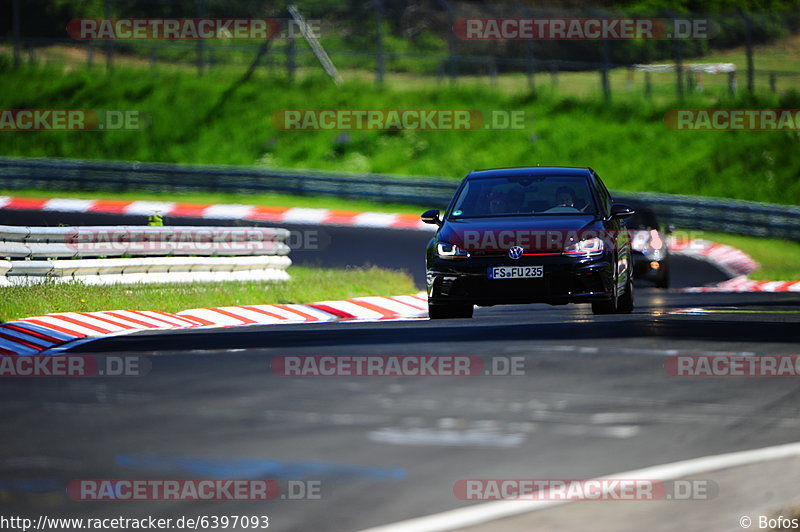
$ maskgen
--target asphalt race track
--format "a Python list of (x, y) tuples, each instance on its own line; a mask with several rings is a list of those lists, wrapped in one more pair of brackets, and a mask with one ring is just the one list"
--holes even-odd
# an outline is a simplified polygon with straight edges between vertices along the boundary
[[(152, 368), (142, 377), (55, 379), (5, 379), (0, 390), (4, 444), (0, 450), (0, 504), (11, 505), (20, 516), (101, 517), (268, 515), (271, 530), (352, 531), (473, 504), (455, 498), (452, 487), (461, 478), (588, 478), (684, 459), (796, 441), (800, 432), (800, 389), (793, 378), (672, 377), (662, 367), (668, 355), (713, 353), (800, 354), (800, 293), (699, 294), (660, 290), (637, 284), (637, 309), (630, 315), (594, 317), (587, 305), (479, 308), (473, 320), (288, 325), (151, 333), (111, 338), (79, 346), (75, 353), (145, 356)], [(64, 488), (71, 479), (169, 478), (265, 478), (319, 482), (320, 499), (258, 502), (77, 502), (67, 498)], [(270, 371), (270, 362), (280, 355), (471, 355), (480, 357), (488, 369), (518, 356), (524, 368), (523, 375), (455, 377), (282, 377)], [(422, 284), (423, 248), (430, 234), (412, 231), (290, 226), (293, 231), (319, 231), (324, 247), (292, 253), (294, 263), (333, 266), (372, 264), (408, 270)], [(47, 214), (4, 211), (0, 223), (18, 225), (132, 223), (120, 216)], [(672, 266), (674, 287), (691, 286), (724, 280), (725, 276), (707, 264), (677, 257)], [(209, 223), (182, 219), (180, 224)], [(708, 312), (683, 312), (696, 307)]]

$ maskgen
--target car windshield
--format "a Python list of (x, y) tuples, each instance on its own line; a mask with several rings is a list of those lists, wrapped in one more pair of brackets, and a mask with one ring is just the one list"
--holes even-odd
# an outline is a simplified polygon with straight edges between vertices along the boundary
[(596, 211), (595, 203), (587, 179), (583, 177), (556, 176), (490, 177), (469, 180), (461, 190), (450, 214), (450, 219), (503, 216), (560, 215), (594, 215)]

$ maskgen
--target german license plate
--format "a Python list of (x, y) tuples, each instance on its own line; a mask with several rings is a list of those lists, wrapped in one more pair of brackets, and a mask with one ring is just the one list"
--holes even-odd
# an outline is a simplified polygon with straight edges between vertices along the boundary
[(488, 275), (490, 279), (510, 279), (533, 278), (539, 278), (543, 277), (543, 266), (506, 266), (502, 267), (497, 267), (489, 268)]

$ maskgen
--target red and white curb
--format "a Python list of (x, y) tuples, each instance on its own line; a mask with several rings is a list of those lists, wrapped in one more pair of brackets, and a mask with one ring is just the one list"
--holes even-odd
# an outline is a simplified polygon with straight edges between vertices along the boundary
[(682, 289), (686, 292), (800, 292), (800, 281), (761, 281), (751, 280), (744, 276), (739, 276), (713, 286), (697, 287)]
[(685, 256), (711, 263), (732, 277), (748, 275), (759, 268), (759, 264), (743, 251), (731, 246), (700, 239), (670, 241), (669, 248), (671, 253)]
[(744, 252), (734, 247), (699, 239), (670, 242), (670, 253), (684, 255), (713, 264), (733, 277), (733, 278), (711, 286), (695, 287), (680, 289), (684, 292), (700, 293), (711, 292), (800, 292), (800, 281), (770, 281), (750, 280), (747, 276), (759, 267), (758, 263)]
[(54, 353), (76, 342), (149, 330), (166, 330), (275, 324), (345, 321), (401, 320), (427, 317), (427, 299), (424, 293), (389, 297), (375, 296), (361, 297), (340, 301), (325, 301), (308, 304), (287, 304), (240, 306), (192, 309), (173, 314), (164, 312), (126, 310), (91, 312), (73, 312), (43, 315), (0, 324), (0, 355), (32, 355)]
[(0, 196), (0, 209), (45, 211), (56, 212), (113, 214), (131, 216), (146, 216), (157, 214), (166, 217), (186, 217), (219, 220), (223, 219), (262, 222), (383, 228), (432, 230), (433, 226), (422, 223), (418, 214), (397, 214), (374, 212), (361, 212), (314, 208), (258, 206), (239, 204), (202, 204), (170, 202), (68, 199), (46, 199)]

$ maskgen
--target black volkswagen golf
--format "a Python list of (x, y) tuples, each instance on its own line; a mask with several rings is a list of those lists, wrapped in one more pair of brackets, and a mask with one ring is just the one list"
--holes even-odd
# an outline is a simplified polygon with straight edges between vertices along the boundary
[(609, 192), (595, 171), (590, 168), (556, 167), (521, 167), (472, 171), (461, 183), (443, 216), (435, 209), (422, 214), (422, 221), (440, 226), (427, 248), (427, 287), (430, 318), (471, 318), (474, 305), (487, 306), (502, 304), (546, 303), (554, 305), (570, 303), (591, 303), (594, 314), (627, 313), (632, 311), (634, 303), (630, 236), (621, 221), (634, 213), (629, 206), (614, 203)]

